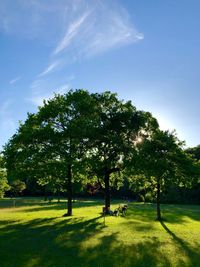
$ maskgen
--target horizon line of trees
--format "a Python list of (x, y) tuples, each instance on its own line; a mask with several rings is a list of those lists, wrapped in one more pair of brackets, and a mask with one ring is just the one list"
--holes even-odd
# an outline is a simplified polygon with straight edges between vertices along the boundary
[(154, 195), (157, 205), (157, 219), (161, 220), (160, 202), (164, 191), (171, 186), (185, 187), (189, 188), (199, 185), (200, 170), (199, 159), (193, 150), (184, 150), (184, 143), (179, 140), (174, 132), (160, 130), (157, 120), (148, 112), (137, 110), (130, 100), (126, 102), (118, 99), (117, 95), (108, 91), (101, 93), (90, 93), (85, 90), (71, 90), (67, 93), (62, 95), (55, 95), (52, 99), (45, 101), (35, 114), (28, 113), (26, 121), (20, 125), (18, 130), (3, 148), (3, 159), (9, 181), (19, 180), (28, 182), (35, 181), (46, 190), (58, 195), (66, 191), (68, 203), (66, 216), (72, 216), (72, 207), (73, 191), (80, 191), (90, 185), (90, 189), (98, 191), (99, 186), (103, 189), (105, 197), (105, 211), (109, 213), (111, 201), (110, 196), (111, 186), (116, 190), (127, 183), (135, 190), (150, 192)]

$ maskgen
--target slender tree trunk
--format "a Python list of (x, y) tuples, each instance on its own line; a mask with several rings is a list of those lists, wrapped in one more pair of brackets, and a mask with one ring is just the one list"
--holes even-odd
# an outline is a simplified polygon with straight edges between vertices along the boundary
[(157, 209), (157, 220), (161, 221), (161, 217), (160, 202), (160, 183), (161, 182), (157, 181), (157, 195), (156, 199)]
[(108, 171), (109, 170), (105, 170), (104, 178), (105, 188), (105, 212), (108, 213), (109, 213), (110, 207), (110, 186), (109, 181), (110, 175)]
[(68, 182), (67, 186), (68, 202), (68, 210), (67, 214), (68, 216), (72, 216), (72, 175), (71, 164), (69, 164), (68, 167)]
[(44, 186), (44, 201), (47, 201), (47, 197), (46, 186)]
[(61, 190), (57, 189), (57, 196), (58, 204), (60, 201), (60, 191)]
[(68, 201), (67, 204), (67, 213), (63, 215), (64, 217), (67, 216), (72, 216), (72, 173), (71, 164), (68, 164), (67, 175), (67, 197)]

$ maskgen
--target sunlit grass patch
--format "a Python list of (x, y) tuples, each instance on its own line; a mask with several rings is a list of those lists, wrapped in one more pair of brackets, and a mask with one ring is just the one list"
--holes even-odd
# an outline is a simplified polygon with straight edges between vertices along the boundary
[[(126, 217), (105, 216), (105, 224), (102, 215), (103, 200), (76, 201), (73, 205), (73, 217), (62, 217), (66, 210), (67, 203), (63, 199), (59, 204), (55, 201), (49, 203), (37, 198), (29, 199), (16, 199), (16, 206), (13, 208), (13, 200), (0, 200), (0, 266), (3, 267), (57, 267), (71, 266), (75, 267), (88, 266), (114, 266), (126, 267), (143, 266), (178, 266), (185, 267), (194, 266), (199, 267), (200, 257), (200, 207), (196, 206), (176, 205), (162, 205), (163, 216), (165, 220), (161, 223), (155, 220), (155, 204), (131, 203), (130, 202)], [(121, 203), (115, 200), (111, 208), (114, 210)]]

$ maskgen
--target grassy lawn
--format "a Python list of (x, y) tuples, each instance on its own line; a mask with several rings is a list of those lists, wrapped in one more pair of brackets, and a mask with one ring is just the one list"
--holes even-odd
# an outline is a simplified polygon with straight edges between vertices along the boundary
[[(66, 202), (56, 203), (57, 202), (47, 203), (39, 199), (18, 199), (16, 202), (16, 207), (12, 207), (12, 201), (8, 199), (0, 200), (0, 267), (85, 267), (90, 266), (114, 267), (141, 266), (147, 267), (168, 266), (174, 266), (183, 267), (187, 266), (200, 267), (200, 206), (172, 205), (162, 205), (163, 215), (166, 220), (162, 223), (155, 221), (155, 206), (151, 204), (130, 203), (126, 217), (106, 217), (106, 222), (104, 227), (104, 221), (100, 214), (104, 203), (100, 201), (77, 201), (74, 205), (74, 215), (70, 218), (62, 217), (65, 211)], [(111, 209), (113, 209), (118, 206), (119, 202), (115, 201)]]

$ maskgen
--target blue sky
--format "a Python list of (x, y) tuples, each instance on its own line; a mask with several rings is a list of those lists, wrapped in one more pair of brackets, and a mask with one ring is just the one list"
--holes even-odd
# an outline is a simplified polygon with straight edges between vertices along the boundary
[(0, 147), (14, 134), (18, 126), (18, 122), (25, 119), (27, 112), (35, 112), (43, 99), (51, 97), (54, 92), (62, 93), (71, 88), (84, 88), (92, 92), (108, 90), (118, 93), (119, 97), (126, 100), (130, 99), (137, 108), (151, 112), (158, 120), (162, 129), (176, 129), (179, 138), (186, 141), (187, 146), (195, 146), (200, 144), (200, 110), (199, 106), (200, 92), (200, 20), (199, 16), (200, 0), (169, 0), (165, 1), (161, 0), (67, 0), (1, 0), (0, 5), (0, 142)]

